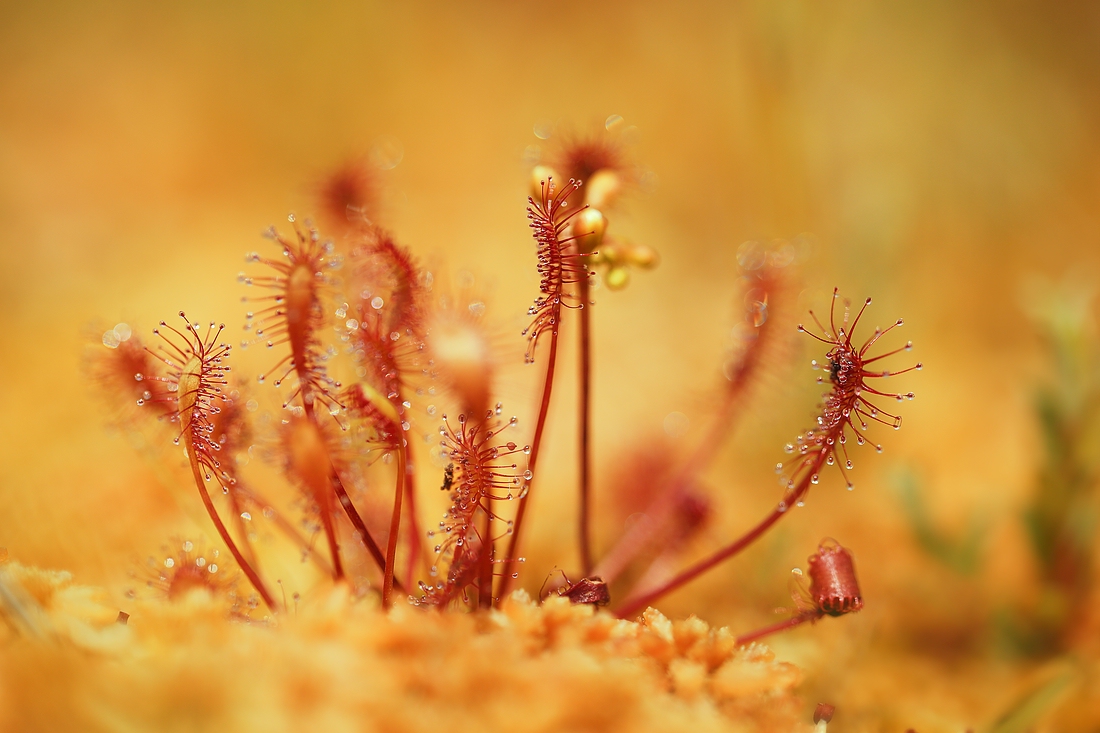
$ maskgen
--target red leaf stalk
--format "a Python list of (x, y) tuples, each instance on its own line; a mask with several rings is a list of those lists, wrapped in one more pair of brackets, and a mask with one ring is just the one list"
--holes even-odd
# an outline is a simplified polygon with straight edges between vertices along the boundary
[(200, 497), (218, 533), (240, 567), (270, 610), (277, 611), (274, 600), (254, 568), (243, 555), (218, 514), (206, 486), (207, 481), (214, 480), (223, 488), (233, 483), (233, 478), (224, 470), (216, 455), (222, 446), (210, 437), (213, 431), (211, 416), (222, 409), (215, 402), (226, 400), (222, 389), (227, 383), (229, 345), (217, 343), (224, 325), (217, 328), (211, 323), (204, 337), (199, 337), (197, 324), (192, 324), (182, 311), (178, 314), (185, 322), (186, 335), (161, 321), (160, 326), (176, 335), (181, 343), (155, 329), (166, 345), (156, 356), (172, 370), (164, 381), (175, 395), (177, 410), (171, 417), (181, 425), (181, 431), (175, 442), (183, 441)]
[(372, 225), (363, 225), (360, 232), (361, 241), (351, 254), (353, 295), (359, 302), (350, 308), (358, 323), (350, 334), (355, 358), (366, 371), (364, 379), (390, 401), (399, 418), (391, 437), (404, 445), (394, 445), (394, 450), (404, 450), (406, 457), (405, 487), (403, 501), (409, 546), (406, 580), (411, 583), (416, 562), (422, 557), (422, 536), (416, 510), (413, 451), (404, 434), (409, 423), (408, 395), (416, 389), (409, 383), (409, 375), (422, 374), (425, 345), (424, 302), (426, 291), (420, 280), (421, 273), (412, 255), (396, 243), (387, 231)]
[[(394, 575), (396, 564), (396, 551), (400, 527), (402, 500), (406, 485), (407, 465), (407, 453), (403, 435), (398, 434), (402, 444), (397, 451), (397, 476), (394, 503), (391, 518), (390, 530), (387, 547), (383, 585), (383, 606), (388, 608), (391, 604), (391, 599), (394, 582)], [(400, 430), (400, 424), (396, 427)]]
[(737, 637), (734, 645), (741, 646), (749, 644), (767, 636), (796, 627), (806, 622), (814, 622), (824, 616), (824, 612), (816, 610), (810, 610), (798, 614), (788, 619), (771, 624)]
[(591, 325), (589, 283), (587, 276), (578, 283), (578, 292), (581, 300), (580, 323), (580, 361), (579, 420), (580, 424), (579, 437), (579, 464), (580, 486), (578, 530), (582, 569), (585, 576), (591, 575), (594, 564), (591, 533), (591, 432)]
[[(528, 313), (535, 318), (523, 332), (528, 338), (526, 361), (532, 364), (539, 337), (549, 330), (551, 342), (538, 416), (530, 450), (526, 483), (521, 493), (506, 558), (510, 561), (515, 560), (527, 507), (531, 482), (536, 466), (552, 393), (557, 354), (558, 336), (563, 307), (576, 307), (576, 297), (566, 288), (587, 276), (587, 271), (582, 263), (582, 255), (572, 250), (572, 237), (563, 236), (572, 218), (583, 209), (566, 213), (568, 196), (581, 186), (574, 178), (561, 191), (556, 193), (553, 180), (548, 178), (541, 186), (542, 192), (539, 203), (529, 197), (527, 213), (537, 246), (538, 271), (541, 276), (540, 293)], [(498, 596), (506, 596), (513, 574), (504, 573)]]
[[(867, 299), (849, 328), (849, 307), (845, 307), (842, 324), (838, 327), (835, 322), (835, 305), (839, 291), (834, 290), (829, 322), (828, 329), (810, 312), (823, 335), (809, 334), (832, 348), (828, 353), (831, 391), (827, 393), (816, 426), (797, 437), (797, 446), (788, 443), (787, 450), (800, 456), (788, 478), (784, 497), (761, 522), (725, 547), (696, 563), (658, 587), (629, 599), (617, 612), (620, 617), (628, 617), (670, 592), (677, 589), (750, 545), (785, 514), (790, 507), (799, 503), (812, 485), (817, 484), (822, 466), (835, 464), (842, 459), (844, 467), (849, 470), (854, 466), (847, 453), (847, 429), (852, 428), (858, 446), (867, 442), (860, 432), (868, 428), (868, 421), (875, 421), (899, 429), (902, 418), (879, 409), (866, 395), (888, 396), (900, 401), (913, 398), (913, 393), (888, 393), (869, 387), (866, 379), (884, 378), (922, 368), (921, 364), (896, 372), (867, 370), (865, 366), (888, 356), (911, 349), (913, 344), (867, 359), (867, 351), (886, 333), (904, 322), (900, 319), (886, 329), (877, 329), (867, 341), (858, 348), (852, 344), (852, 333), (871, 299)], [(800, 323), (798, 331), (809, 333)], [(780, 463), (776, 468), (781, 472), (784, 467)], [(852, 488), (851, 482), (846, 480), (848, 488)]]
[[(579, 353), (579, 448), (578, 452), (579, 470), (579, 493), (578, 536), (582, 568), (586, 576), (590, 574), (594, 563), (591, 542), (591, 384), (592, 358), (590, 277), (586, 263), (582, 262), (587, 275), (578, 279), (577, 288), (580, 344)], [(592, 255), (600, 245), (607, 226), (607, 218), (598, 210), (587, 205), (573, 221), (573, 235), (577, 251), (583, 255)]]
[[(650, 518), (663, 518), (672, 516), (697, 478), (710, 464), (723, 441), (737, 422), (738, 409), (743, 403), (751, 385), (757, 382), (768, 354), (773, 351), (773, 344), (780, 342), (776, 317), (769, 317), (769, 310), (774, 310), (778, 295), (783, 288), (783, 276), (778, 269), (769, 266), (752, 275), (745, 296), (746, 304), (742, 316), (747, 336), (733, 359), (723, 370), (728, 381), (722, 394), (722, 400), (707, 432), (686, 460), (679, 465), (643, 513)], [(598, 564), (593, 572), (612, 583), (648, 545), (652, 543), (660, 528), (660, 521), (640, 521), (633, 524)]]

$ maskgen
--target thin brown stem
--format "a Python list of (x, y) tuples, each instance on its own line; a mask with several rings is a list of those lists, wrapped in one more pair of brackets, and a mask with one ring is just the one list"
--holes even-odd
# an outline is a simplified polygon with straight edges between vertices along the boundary
[(757, 525), (728, 545), (696, 563), (656, 588), (627, 600), (623, 606), (615, 611), (620, 618), (626, 618), (643, 609), (659, 598), (679, 588), (729, 558), (737, 554), (757, 539), (792, 508), (808, 490), (812, 478), (816, 475), (829, 453), (823, 450), (814, 459), (811, 464), (802, 466), (800, 479), (794, 488), (787, 493), (782, 501)]
[(579, 464), (580, 486), (578, 531), (582, 569), (585, 577), (591, 575), (594, 564), (591, 541), (592, 498), (590, 481), (591, 477), (591, 444), (590, 440), (591, 408), (590, 396), (591, 384), (591, 327), (589, 287), (589, 279), (583, 276), (578, 284), (579, 299), (582, 305), (579, 312), (580, 324), (580, 359), (579, 413), (580, 429)]
[(808, 621), (812, 623), (824, 616), (823, 612), (818, 610), (804, 612), (783, 621), (775, 623), (737, 637), (735, 641), (735, 646), (743, 646), (762, 638), (797, 626)]
[(385, 559), (378, 544), (370, 533), (364, 521), (355, 508), (337, 471), (333, 468), (333, 485), (341, 506), (380, 570), (385, 571)]
[(339, 550), (339, 544), (337, 539), (331, 499), (326, 493), (321, 499), (319, 505), (323, 528), (324, 528), (333, 564), (333, 578), (338, 581), (345, 577)]
[(277, 612), (275, 601), (252, 565), (244, 558), (225, 525), (218, 514), (206, 487), (202, 469), (194, 450), (189, 449), (188, 454), (197, 488), (204, 505), (216, 529), (240, 568), (272, 612)]
[[(394, 505), (391, 517), (390, 533), (388, 538), (383, 583), (383, 607), (387, 608), (391, 605), (394, 580), (396, 553), (401, 521), (402, 499), (404, 494), (407, 471), (407, 456), (403, 433), (398, 432), (402, 443), (397, 450), (397, 457), (398, 461)], [(402, 427), (398, 424), (394, 426), (399, 432)]]
[[(556, 326), (551, 332), (551, 339), (542, 397), (528, 463), (528, 469), (532, 474), (532, 479), (528, 480), (519, 502), (506, 557), (507, 562), (517, 562), (516, 554), (520, 538), (520, 531), (523, 525), (531, 484), (535, 472), (550, 403), (553, 385), (557, 353), (558, 333)], [(501, 586), (497, 597), (504, 598), (508, 592), (513, 574), (507, 572), (502, 575)]]

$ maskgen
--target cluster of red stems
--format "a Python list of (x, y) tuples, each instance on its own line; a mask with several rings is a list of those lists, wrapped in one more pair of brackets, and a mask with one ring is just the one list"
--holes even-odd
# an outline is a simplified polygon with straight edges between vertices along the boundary
[[(439, 292), (431, 273), (353, 205), (357, 186), (344, 171), (327, 188), (331, 206), (342, 212), (346, 257), (310, 223), (294, 220), (290, 236), (269, 230), (280, 256), (248, 255), (258, 271), (239, 276), (243, 284), (262, 291), (247, 317), (245, 346), (260, 344), (279, 354), (264, 381), (287, 385), (276, 451), (286, 474), (300, 490), (303, 521), (290, 521), (236, 470), (232, 457), (249, 448), (252, 433), (247, 414), (258, 404), (247, 399), (245, 383), (230, 379), (230, 345), (222, 341), (223, 325), (199, 326), (180, 312), (179, 328), (162, 321), (149, 348), (128, 333), (103, 341), (113, 350), (104, 358), (117, 391), (136, 396), (142, 411), (169, 423), (184, 448), (200, 498), (218, 534), (257, 596), (274, 614), (283, 610), (264, 575), (247, 523), (260, 513), (336, 581), (352, 582), (346, 569), (350, 552), (376, 566), (363, 572), (388, 608), (399, 596), (418, 606), (490, 608), (508, 593), (522, 563), (520, 551), (531, 492), (551, 489), (539, 481), (538, 468), (555, 381), (561, 325), (575, 317), (579, 336), (579, 573), (551, 590), (577, 603), (608, 605), (612, 583), (627, 590), (613, 612), (627, 618), (744, 549), (801, 501), (827, 464), (850, 470), (849, 438), (862, 447), (870, 423), (899, 427), (901, 419), (878, 406), (875, 401), (912, 399), (912, 394), (879, 391), (869, 382), (898, 374), (871, 365), (912, 345), (873, 357), (868, 353), (900, 320), (859, 343), (852, 336), (870, 299), (854, 315), (834, 292), (827, 321), (812, 317), (827, 352), (819, 382), (828, 386), (815, 425), (786, 447), (795, 458), (776, 467), (784, 487), (781, 499), (762, 521), (731, 542), (680, 572), (626, 572), (645, 562), (652, 571), (660, 547), (675, 553), (706, 519), (709, 505), (697, 479), (731, 425), (772, 344), (782, 341), (768, 312), (782, 296), (789, 250), (755, 245), (740, 260), (745, 290), (743, 341), (724, 369), (726, 380), (710, 432), (681, 463), (646, 468), (642, 521), (636, 521), (598, 561), (593, 553), (590, 455), (591, 289), (598, 270), (611, 290), (626, 285), (628, 266), (650, 267), (657, 260), (652, 250), (609, 237), (607, 214), (630, 175), (605, 145), (589, 142), (569, 146), (556, 167), (571, 175), (563, 180), (548, 167), (537, 167), (526, 213), (534, 236), (540, 291), (528, 313), (526, 361), (536, 363), (546, 349), (539, 407), (530, 444), (519, 444), (517, 418), (506, 421), (492, 396), (492, 355), (480, 318), (484, 305)], [(858, 610), (863, 606), (850, 552), (829, 539), (809, 558), (809, 589), (798, 575), (791, 590), (796, 606), (790, 619), (741, 637), (743, 642), (808, 621)], [(451, 504), (434, 530), (422, 531), (418, 517), (415, 460), (424, 419), (443, 422), (433, 457)], [(212, 588), (217, 567), (189, 554), (169, 561), (159, 577), (169, 592), (204, 584)], [(330, 374), (329, 361), (342, 352), (326, 340), (338, 341), (355, 372), (346, 384)], [(457, 418), (438, 413), (434, 402), (449, 400), (458, 407)], [(380, 479), (391, 487), (387, 502), (372, 487)], [(314, 540), (323, 536), (328, 549), (313, 551)]]

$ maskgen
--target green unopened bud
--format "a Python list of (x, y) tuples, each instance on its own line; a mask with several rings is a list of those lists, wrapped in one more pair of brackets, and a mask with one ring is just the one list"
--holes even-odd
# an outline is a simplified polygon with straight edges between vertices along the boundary
[(630, 279), (630, 271), (625, 267), (613, 267), (608, 269), (604, 276), (604, 280), (607, 287), (612, 290), (620, 290), (626, 287)]
[(605, 236), (605, 240), (601, 243), (598, 254), (594, 260), (594, 264), (605, 264), (611, 267), (620, 266), (626, 263), (626, 251), (620, 241)]
[(652, 269), (658, 265), (660, 258), (656, 250), (646, 245), (629, 245), (626, 254), (626, 258), (629, 263), (644, 269)]
[(590, 253), (601, 245), (607, 225), (607, 219), (597, 208), (589, 207), (578, 213), (573, 220), (573, 233), (579, 252)]
[(617, 199), (622, 189), (622, 179), (618, 173), (610, 169), (601, 169), (592, 174), (585, 183), (585, 200), (589, 205), (603, 209), (611, 207)]

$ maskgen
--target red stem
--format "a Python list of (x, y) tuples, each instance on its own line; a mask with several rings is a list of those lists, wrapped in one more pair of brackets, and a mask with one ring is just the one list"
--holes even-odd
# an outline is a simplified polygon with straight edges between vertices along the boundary
[(385, 559), (380, 548), (370, 533), (364, 521), (355, 508), (346, 490), (338, 473), (333, 466), (333, 485), (341, 506), (381, 571), (385, 572)]
[(252, 565), (247, 562), (236, 545), (217, 512), (206, 488), (199, 462), (193, 450), (188, 450), (189, 457), (195, 481), (204, 505), (219, 534), (240, 568), (272, 612), (277, 612), (277, 608), (272, 597)]
[(388, 608), (391, 604), (391, 597), (394, 584), (395, 559), (401, 520), (402, 499), (405, 490), (406, 464), (406, 452), (405, 439), (399, 423), (395, 427), (402, 442), (397, 451), (397, 457), (398, 461), (394, 505), (391, 517), (390, 533), (388, 538), (383, 583), (383, 607)]
[(735, 646), (743, 646), (769, 635), (795, 627), (807, 621), (813, 622), (823, 617), (824, 613), (819, 610), (805, 612), (780, 622), (766, 626), (736, 638)]
[(254, 567), (258, 567), (257, 558), (249, 540), (249, 535), (248, 528), (242, 515), (242, 509), (238, 492), (238, 487), (235, 485), (229, 488), (227, 498), (230, 510), (233, 514), (233, 522), (242, 539), (242, 553)]
[[(552, 332), (543, 392), (527, 469), (534, 475), (551, 398), (557, 354), (558, 336), (557, 325)], [(515, 562), (521, 530), (533, 477), (527, 483), (523, 495), (520, 499), (512, 529), (512, 534), (505, 560)], [(505, 572), (502, 576), (501, 586), (497, 597), (504, 598), (508, 592), (513, 573)]]
[(624, 606), (615, 611), (620, 618), (625, 618), (643, 609), (659, 598), (679, 588), (725, 560), (737, 554), (757, 539), (795, 505), (806, 492), (811, 484), (811, 478), (816, 475), (829, 453), (823, 449), (814, 459), (812, 463), (801, 467), (802, 475), (795, 488), (787, 493), (782, 501), (759, 523), (746, 533), (725, 547), (696, 563), (656, 588), (633, 598), (628, 598)]
[(326, 535), (332, 560), (335, 580), (339, 580), (345, 577), (339, 551), (339, 545), (336, 535), (331, 498), (326, 494), (320, 502), (320, 510), (322, 522)]
[(580, 475), (579, 520), (578, 533), (579, 537), (581, 561), (584, 577), (590, 576), (594, 565), (591, 542), (591, 490), (590, 486), (591, 466), (590, 440), (591, 408), (590, 398), (591, 380), (591, 342), (589, 284), (589, 277), (584, 277), (578, 282), (579, 298), (582, 305), (580, 312), (580, 387), (579, 391), (580, 445), (579, 451)]

